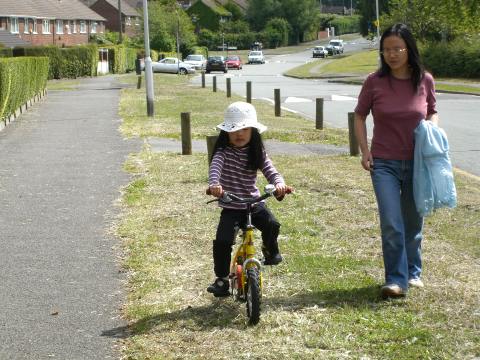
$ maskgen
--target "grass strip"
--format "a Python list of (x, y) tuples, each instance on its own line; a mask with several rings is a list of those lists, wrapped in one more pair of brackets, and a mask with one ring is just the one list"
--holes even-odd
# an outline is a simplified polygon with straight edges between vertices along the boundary
[[(148, 148), (138, 154), (132, 154), (124, 166), (135, 178), (124, 190), (122, 217), (116, 231), (126, 244), (124, 265), (128, 273), (129, 296), (124, 311), (129, 323), (129, 336), (123, 342), (125, 358), (132, 359), (313, 359), (365, 358), (374, 359), (462, 359), (479, 357), (480, 352), (479, 319), (479, 282), (480, 194), (478, 178), (456, 174), (459, 205), (456, 209), (438, 211), (426, 220), (423, 248), (426, 289), (411, 291), (406, 299), (398, 301), (382, 301), (378, 294), (383, 275), (377, 212), (369, 175), (361, 169), (357, 158), (342, 156), (272, 156), (274, 163), (297, 192), (281, 202), (269, 201), (269, 205), (282, 224), (280, 246), (286, 260), (279, 266), (266, 269), (261, 321), (257, 327), (246, 326), (245, 306), (230, 299), (215, 299), (204, 290), (213, 279), (211, 249), (219, 214), (215, 204), (206, 205), (207, 159), (205, 154), (182, 156), (176, 153), (151, 153)], [(122, 93), (121, 114), (125, 121), (122, 128), (127, 136), (172, 136), (179, 128), (179, 109), (172, 104), (186, 104), (196, 111), (195, 119), (210, 118), (194, 124), (196, 137), (208, 132), (217, 124), (228, 101), (219, 94), (205, 95), (205, 90), (187, 87), (182, 77), (162, 76), (163, 83), (157, 82), (155, 119), (144, 118), (145, 104), (141, 104), (144, 93), (126, 90)], [(289, 124), (299, 120), (295, 118), (284, 120), (268, 123), (276, 136), (290, 131)], [(259, 119), (269, 119), (272, 108), (258, 103)], [(294, 138), (312, 138), (314, 135), (296, 134)], [(200, 90), (201, 95), (191, 95)]]
[(359, 166), (357, 157), (275, 156), (273, 160), (290, 184), (295, 185), (296, 193), (282, 202), (270, 201), (269, 205), (282, 224), (280, 245), (285, 261), (279, 266), (265, 269), (265, 284), (260, 325), (253, 327), (246, 326), (245, 305), (229, 299), (215, 299), (204, 290), (213, 279), (211, 249), (219, 214), (215, 204), (206, 205), (207, 160), (205, 155), (181, 156), (174, 153), (151, 153), (147, 151), (130, 156), (125, 168), (137, 178), (124, 191), (125, 214), (117, 233), (125, 240), (128, 255), (124, 264), (128, 271), (130, 294), (124, 311), (130, 323), (131, 336), (124, 342), (127, 359), (231, 359), (233, 348), (237, 359), (328, 359), (351, 358), (390, 359), (463, 359), (478, 356), (480, 349), (478, 333), (478, 291), (479, 275), (478, 252), (480, 197), (477, 181), (458, 175), (459, 208), (451, 211), (439, 211), (426, 221), (424, 256), (426, 290), (412, 290), (404, 301), (382, 301), (377, 294), (383, 277), (377, 214), (369, 177)]

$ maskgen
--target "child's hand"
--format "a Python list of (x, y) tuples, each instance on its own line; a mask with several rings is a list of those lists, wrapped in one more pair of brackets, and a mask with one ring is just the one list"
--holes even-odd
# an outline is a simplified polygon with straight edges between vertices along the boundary
[(279, 198), (283, 198), (287, 192), (287, 188), (288, 188), (285, 183), (284, 185), (283, 183), (281, 184), (277, 184), (275, 187), (275, 197)]
[(211, 195), (219, 198), (220, 197), (222, 196), (223, 192), (222, 186), (220, 185), (212, 185), (214, 186), (210, 186), (209, 189)]

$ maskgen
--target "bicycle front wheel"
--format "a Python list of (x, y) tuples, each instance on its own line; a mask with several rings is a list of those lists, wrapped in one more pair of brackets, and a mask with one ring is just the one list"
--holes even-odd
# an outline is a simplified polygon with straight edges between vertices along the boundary
[(247, 283), (246, 296), (247, 304), (246, 302), (247, 311), (247, 315), (249, 319), (249, 324), (255, 325), (259, 322), (260, 316), (260, 299), (261, 297), (259, 281), (259, 272), (257, 268), (252, 268), (247, 271)]

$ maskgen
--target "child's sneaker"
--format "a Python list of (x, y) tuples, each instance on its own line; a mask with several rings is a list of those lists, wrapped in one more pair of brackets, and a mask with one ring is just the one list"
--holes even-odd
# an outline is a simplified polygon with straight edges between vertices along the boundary
[(225, 297), (230, 295), (229, 288), (229, 281), (222, 278), (217, 278), (214, 283), (207, 287), (207, 292), (211, 293), (216, 297)]
[(278, 253), (274, 255), (265, 256), (264, 263), (264, 265), (276, 265), (282, 262), (283, 260), (282, 256)]
[(280, 263), (283, 259), (279, 252), (278, 251), (272, 255), (265, 247), (262, 247), (262, 251), (264, 256), (264, 265), (276, 265)]

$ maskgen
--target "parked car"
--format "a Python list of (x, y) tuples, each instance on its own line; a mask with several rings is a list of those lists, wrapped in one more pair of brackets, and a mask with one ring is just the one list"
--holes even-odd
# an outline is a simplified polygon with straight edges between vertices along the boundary
[(243, 64), (241, 59), (240, 57), (236, 55), (231, 55), (233, 56), (227, 56), (226, 61), (227, 67), (229, 68), (238, 69), (238, 70), (242, 69)]
[(344, 52), (344, 45), (343, 40), (339, 39), (331, 39), (329, 43), (326, 48), (329, 54), (332, 55), (339, 54)]
[(248, 55), (248, 64), (257, 63), (263, 64), (265, 63), (265, 59), (264, 55), (262, 51), (250, 51)]
[(190, 74), (195, 74), (195, 68), (191, 65), (180, 61), (176, 58), (167, 57), (157, 62), (152, 62), (152, 72), (174, 73), (178, 73), (183, 75)]
[(328, 55), (329, 54), (327, 49), (323, 46), (315, 46), (313, 49), (312, 54), (313, 58), (319, 57), (324, 58), (326, 58)]
[(222, 56), (212, 56), (207, 59), (206, 69), (206, 73), (210, 73), (212, 71), (221, 71), (225, 73), (227, 73), (228, 69), (225, 58)]
[(184, 60), (185, 63), (190, 64), (197, 70), (204, 70), (206, 67), (207, 60), (206, 59), (203, 55), (199, 54), (189, 54)]

